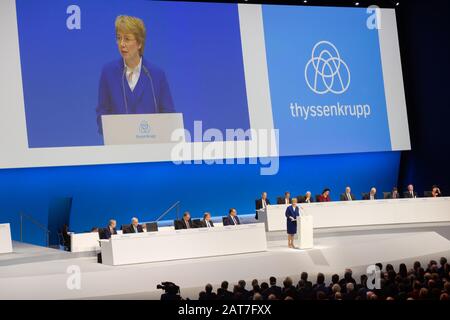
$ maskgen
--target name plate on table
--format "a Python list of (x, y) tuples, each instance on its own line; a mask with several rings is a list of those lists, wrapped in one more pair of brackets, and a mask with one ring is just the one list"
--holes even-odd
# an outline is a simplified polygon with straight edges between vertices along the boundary
[(163, 113), (159, 114), (129, 114), (107, 115), (102, 115), (102, 124), (104, 141), (104, 145), (146, 144), (177, 143), (186, 141), (183, 133), (182, 141), (172, 141), (171, 138), (174, 131), (178, 129), (184, 129), (183, 116), (181, 113)]

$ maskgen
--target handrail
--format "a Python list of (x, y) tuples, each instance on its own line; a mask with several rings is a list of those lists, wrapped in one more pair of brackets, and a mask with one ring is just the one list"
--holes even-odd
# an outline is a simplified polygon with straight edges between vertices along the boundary
[(19, 212), (20, 220), (20, 241), (23, 242), (23, 219), (24, 217), (28, 220), (33, 224), (46, 233), (46, 237), (47, 247), (49, 246), (49, 238), (50, 230), (42, 224), (29, 215), (26, 214), (22, 212)]
[(166, 210), (155, 220), (156, 222), (159, 221), (165, 216), (173, 209), (176, 207), (176, 215), (177, 221), (179, 218), (179, 210), (181, 201), (177, 201), (173, 204)]

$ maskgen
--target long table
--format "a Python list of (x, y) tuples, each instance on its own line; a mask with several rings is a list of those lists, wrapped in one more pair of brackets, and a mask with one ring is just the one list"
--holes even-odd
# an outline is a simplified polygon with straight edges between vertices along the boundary
[[(341, 201), (321, 203), (299, 204), (302, 211), (314, 217), (314, 229), (326, 228), (349, 227), (406, 224), (428, 223), (439, 222), (450, 222), (450, 197), (444, 197), (440, 198), (425, 198), (365, 201)], [(274, 205), (269, 207), (259, 213), (259, 219), (265, 223), (266, 231), (286, 231), (286, 221), (285, 212), (287, 205)]]
[(121, 265), (183, 259), (197, 258), (266, 251), (267, 247), (265, 228), (264, 224), (258, 223), (256, 224), (250, 224), (234, 226), (226, 226), (210, 228), (200, 228), (177, 230), (168, 230), (164, 232), (152, 232), (133, 234), (113, 235), (110, 240), (101, 240), (102, 263), (108, 265)]
[(6, 224), (0, 224), (0, 254), (3, 253), (10, 253), (13, 251), (12, 246), (11, 233), (10, 228), (10, 224), (8, 223), (4, 223)]

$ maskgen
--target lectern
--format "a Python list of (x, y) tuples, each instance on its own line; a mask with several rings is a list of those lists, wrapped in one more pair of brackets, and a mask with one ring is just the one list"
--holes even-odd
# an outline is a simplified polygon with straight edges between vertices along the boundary
[(309, 215), (302, 215), (302, 216), (298, 218), (298, 223), (297, 223), (299, 242), (300, 243), (299, 248), (302, 249), (309, 249), (313, 248), (313, 216)]

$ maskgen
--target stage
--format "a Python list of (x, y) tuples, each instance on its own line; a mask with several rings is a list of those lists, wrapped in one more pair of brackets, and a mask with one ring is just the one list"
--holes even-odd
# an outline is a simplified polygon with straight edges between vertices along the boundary
[[(315, 233), (315, 248), (310, 250), (293, 250), (286, 247), (287, 242), (283, 232), (267, 233), (268, 247), (267, 252), (195, 259), (191, 259), (121, 266), (108, 266), (97, 263), (97, 257), (92, 253), (71, 253), (17, 242), (13, 243), (14, 252), (0, 255), (0, 299), (158, 299), (162, 292), (155, 287), (162, 281), (172, 281), (181, 287), (181, 295), (185, 298), (197, 299), (199, 290), (207, 283), (211, 283), (215, 290), (222, 280), (229, 280), (231, 291), (233, 285), (242, 279), (246, 280), (249, 288), (252, 279), (256, 278), (261, 281), (268, 281), (269, 276), (276, 276), (280, 285), (284, 277), (291, 276), (296, 283), (302, 271), (307, 271), (314, 283), (317, 272), (325, 273), (327, 284), (331, 279), (331, 275), (337, 273), (342, 276), (346, 267), (352, 268), (357, 282), (360, 274), (365, 273), (367, 266), (378, 262), (391, 263), (397, 268), (399, 263), (406, 262), (409, 269), (416, 259), (425, 265), (431, 259), (438, 259), (442, 256), (450, 257), (450, 224), (438, 224), (380, 227), (374, 227), (321, 230)], [(72, 274), (67, 272), (75, 268), (81, 270), (80, 289), (67, 289), (67, 282)]]

